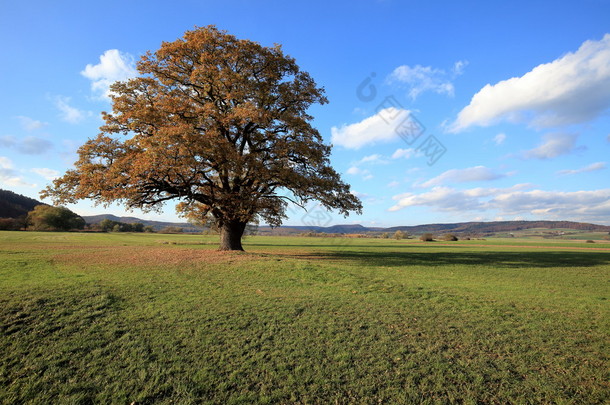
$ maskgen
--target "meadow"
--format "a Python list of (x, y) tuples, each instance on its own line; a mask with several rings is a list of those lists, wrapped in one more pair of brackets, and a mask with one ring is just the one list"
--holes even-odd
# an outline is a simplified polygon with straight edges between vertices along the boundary
[(0, 404), (87, 403), (146, 404), (253, 404), (276, 403), (304, 404), (443, 403), (510, 404), (538, 403), (569, 404), (601, 404), (610, 402), (610, 348), (610, 243), (589, 244), (573, 241), (492, 240), (426, 243), (414, 240), (282, 237), (247, 237), (244, 253), (217, 252), (217, 237), (191, 235), (0, 232)]

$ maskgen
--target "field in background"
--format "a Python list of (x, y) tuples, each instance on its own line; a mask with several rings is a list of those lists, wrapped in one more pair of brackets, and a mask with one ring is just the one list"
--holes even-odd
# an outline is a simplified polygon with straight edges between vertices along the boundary
[(610, 333), (610, 242), (543, 241), (517, 238), (425, 243), (415, 240), (296, 237), (248, 237), (245, 242), (246, 253), (216, 253), (217, 238), (191, 235), (0, 232), (0, 403), (290, 403), (605, 403), (610, 400), (608, 337)]

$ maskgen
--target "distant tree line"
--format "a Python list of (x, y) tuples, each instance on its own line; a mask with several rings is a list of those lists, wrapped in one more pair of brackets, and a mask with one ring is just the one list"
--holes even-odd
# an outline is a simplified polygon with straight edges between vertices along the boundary
[[(13, 220), (12, 229), (28, 229), (38, 231), (59, 231), (82, 230), (86, 224), (84, 219), (65, 207), (55, 207), (47, 205), (36, 205), (33, 210), (28, 213), (24, 220), (18, 218)], [(5, 219), (3, 222), (10, 228), (9, 222)]]
[(154, 228), (151, 226), (146, 226), (142, 223), (126, 223), (112, 220), (108, 219), (103, 219), (103, 220), (91, 226), (91, 230), (103, 232), (154, 232)]

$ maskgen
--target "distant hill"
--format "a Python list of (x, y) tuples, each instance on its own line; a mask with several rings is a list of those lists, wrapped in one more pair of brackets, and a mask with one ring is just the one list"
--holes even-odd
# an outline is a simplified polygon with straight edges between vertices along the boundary
[(151, 226), (158, 231), (167, 227), (175, 227), (182, 228), (184, 232), (194, 232), (198, 233), (203, 231), (203, 228), (184, 222), (178, 223), (158, 221), (145, 220), (134, 217), (120, 217), (110, 214), (100, 214), (102, 215), (87, 216), (83, 216), (87, 224), (93, 225), (100, 222), (105, 219), (125, 223), (141, 223), (145, 226)]
[[(376, 227), (367, 227), (357, 224), (334, 225), (329, 227), (309, 226), (284, 226), (277, 228), (262, 226), (258, 228), (260, 234), (290, 235), (306, 232), (313, 232), (331, 234), (357, 234), (386, 232), (391, 233), (400, 230), (412, 235), (420, 235), (424, 233), (442, 234), (447, 233), (454, 233), (460, 235), (491, 235), (497, 233), (508, 233), (537, 228), (542, 229), (559, 229), (600, 232), (610, 232), (610, 226), (568, 221), (496, 221), (492, 222), (472, 222), (418, 225), (414, 226), (398, 226), (386, 228)], [(36, 206), (44, 203), (7, 190), (0, 189), (0, 218), (17, 218), (26, 214)], [(87, 224), (93, 225), (105, 219), (126, 223), (142, 223), (146, 226), (152, 226), (156, 231), (168, 227), (180, 227), (186, 232), (200, 233), (204, 228), (185, 222), (169, 222), (145, 220), (134, 217), (120, 217), (109, 214), (101, 214), (92, 216), (83, 216)]]
[(447, 233), (453, 233), (461, 235), (486, 235), (503, 232), (506, 233), (536, 228), (547, 229), (567, 229), (585, 231), (610, 232), (610, 226), (599, 225), (587, 223), (564, 221), (496, 221), (492, 222), (474, 222), (439, 224), (430, 224), (411, 226), (400, 226), (385, 228), (374, 227), (376, 228), (366, 227), (358, 224), (354, 225), (336, 225), (329, 227), (303, 226), (291, 226), (281, 227), (273, 230), (268, 227), (260, 227), (262, 233), (281, 234), (295, 234), (305, 232), (332, 233), (345, 233), (354, 234), (358, 233), (383, 232), (393, 233), (398, 230), (414, 235), (420, 235), (424, 233), (442, 234)]
[(492, 222), (471, 222), (447, 224), (432, 224), (413, 226), (400, 226), (388, 228), (385, 231), (392, 232), (399, 230), (412, 234), (431, 233), (447, 233), (470, 234), (490, 234), (502, 232), (512, 232), (535, 228), (550, 229), (566, 229), (586, 231), (597, 231), (606, 232), (610, 231), (610, 226), (598, 225), (594, 224), (566, 221), (496, 221)]
[(39, 201), (7, 190), (0, 189), (0, 218), (17, 218), (25, 215), (32, 210), (38, 205), (46, 205)]

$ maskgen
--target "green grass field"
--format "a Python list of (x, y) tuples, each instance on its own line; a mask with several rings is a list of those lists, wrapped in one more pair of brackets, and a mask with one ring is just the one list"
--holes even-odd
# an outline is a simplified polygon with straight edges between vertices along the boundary
[(487, 240), (450, 243), (425, 243), (413, 240), (270, 237), (249, 237), (245, 243), (246, 253), (216, 253), (216, 238), (190, 235), (0, 232), (0, 404), (101, 403), (131, 404), (174, 403), (252, 404), (257, 403), (321, 404), (426, 403), (521, 404), (601, 404), (610, 402), (609, 368), (610, 304), (610, 243), (589, 244), (566, 241)]

